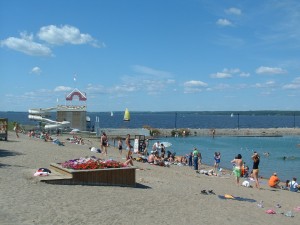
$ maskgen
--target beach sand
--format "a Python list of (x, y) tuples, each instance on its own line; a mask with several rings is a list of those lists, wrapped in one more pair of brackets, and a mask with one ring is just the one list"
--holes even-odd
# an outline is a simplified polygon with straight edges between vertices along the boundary
[[(271, 190), (264, 180), (261, 185), (262, 189), (248, 188), (235, 185), (234, 177), (229, 174), (225, 174), (220, 177), (198, 174), (187, 166), (172, 165), (168, 168), (151, 165), (134, 161), (137, 168), (136, 175), (137, 187), (99, 186), (69, 185), (53, 185), (40, 182), (33, 175), (34, 171), (42, 167), (49, 168), (50, 163), (56, 163), (84, 156), (94, 155), (101, 158), (112, 157), (117, 160), (124, 161), (125, 152), (120, 156), (118, 150), (112, 147), (108, 149), (108, 157), (104, 157), (98, 153), (93, 153), (87, 148), (91, 145), (78, 145), (66, 142), (66, 146), (58, 146), (50, 142), (44, 142), (39, 139), (31, 139), (25, 135), (21, 135), (17, 139), (14, 133), (9, 133), (8, 142), (0, 141), (0, 179), (1, 185), (0, 192), (1, 196), (0, 225), (18, 225), (29, 224), (43, 225), (54, 224), (141, 224), (145, 225), (156, 224), (246, 224), (299, 224), (300, 212), (294, 211), (295, 207), (300, 206), (300, 194), (282, 190)], [(239, 198), (235, 200), (218, 198), (226, 194), (230, 194)], [(201, 194), (201, 190), (212, 190), (217, 195), (207, 195)], [(280, 213), (292, 210), (294, 217), (287, 217)], [(278, 213), (273, 216), (264, 212), (270, 208)], [(265, 208), (261, 208), (256, 205), (262, 200)], [(210, 169), (210, 167), (202, 165), (201, 169)], [(99, 147), (97, 141), (93, 140), (95, 146)], [(282, 208), (276, 208), (276, 204), (280, 204)], [(64, 141), (66, 135), (59, 139)]]

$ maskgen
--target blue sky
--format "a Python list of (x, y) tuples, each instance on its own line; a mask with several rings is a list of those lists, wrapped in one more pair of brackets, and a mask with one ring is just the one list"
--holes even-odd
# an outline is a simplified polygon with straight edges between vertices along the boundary
[[(26, 111), (31, 108), (46, 108), (65, 103), (64, 97), (75, 88), (87, 94), (87, 111), (123, 111), (126, 107), (131, 111), (211, 111), (280, 110), (300, 110), (300, 82), (300, 2), (296, 0), (275, 1), (275, 0), (246, 1), (230, 0), (102, 0), (76, 1), (0, 0), (0, 72), (1, 76), (0, 101), (0, 111)], [(79, 104), (76, 100), (73, 104)]]

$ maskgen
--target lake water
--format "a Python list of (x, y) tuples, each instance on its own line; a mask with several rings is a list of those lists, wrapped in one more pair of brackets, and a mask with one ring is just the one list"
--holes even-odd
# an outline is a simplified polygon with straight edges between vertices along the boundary
[[(214, 138), (210, 137), (193, 137), (175, 138), (173, 137), (160, 139), (160, 141), (166, 141), (172, 143), (172, 146), (167, 149), (172, 152), (176, 152), (177, 155), (183, 155), (187, 154), (192, 150), (195, 145), (201, 152), (204, 164), (210, 165), (214, 165), (214, 152), (221, 152), (221, 160), (220, 167), (231, 169), (233, 165), (229, 162), (238, 154), (241, 154), (244, 160), (251, 170), (252, 168), (252, 161), (251, 156), (255, 150), (261, 155), (260, 168), (260, 175), (267, 178), (270, 177), (273, 172), (277, 172), (282, 182), (295, 176), (300, 180), (300, 147), (296, 146), (300, 143), (300, 137), (296, 136), (270, 137), (238, 137), (218, 136)], [(271, 154), (267, 157), (263, 155), (264, 152), (268, 152)], [(155, 141), (152, 140), (149, 145), (151, 148)], [(285, 161), (283, 158), (284, 156), (288, 158)]]
[[(124, 122), (123, 120), (124, 112), (114, 112), (112, 117), (110, 112), (87, 112), (87, 116), (89, 116), (91, 121), (90, 127), (95, 124), (95, 118), (98, 117), (100, 128), (141, 128), (146, 125), (155, 128), (166, 128), (170, 129), (175, 128), (251, 128), (270, 128), (287, 127), (291, 128), (296, 127), (300, 127), (300, 112), (281, 112), (273, 111), (275, 112), (263, 111), (250, 111), (246, 112), (234, 112), (232, 116), (230, 112), (130, 112), (131, 116), (130, 122)], [(0, 112), (0, 118), (4, 117), (9, 119), (9, 121), (15, 121), (21, 124), (32, 124), (30, 125), (38, 124), (38, 121), (28, 120), (28, 112)], [(56, 119), (56, 115), (55, 111), (50, 113), (52, 121)]]

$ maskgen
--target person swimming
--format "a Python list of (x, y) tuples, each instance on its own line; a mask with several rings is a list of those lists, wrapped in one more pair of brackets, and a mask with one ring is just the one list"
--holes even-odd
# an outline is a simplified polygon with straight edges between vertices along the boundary
[(283, 160), (295, 160), (297, 158), (294, 156), (283, 156)]

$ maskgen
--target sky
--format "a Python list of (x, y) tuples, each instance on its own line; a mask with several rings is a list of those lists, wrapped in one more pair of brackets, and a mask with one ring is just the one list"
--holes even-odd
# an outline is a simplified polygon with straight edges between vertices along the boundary
[[(65, 1), (59, 0), (0, 0), (0, 111), (26, 111), (33, 108), (46, 108), (69, 104), (77, 105), (86, 104), (88, 112), (122, 111), (127, 108), (131, 111), (236, 111), (259, 110), (300, 110), (300, 0), (243, 0), (88, 0)], [(76, 88), (86, 94), (87, 100), (84, 104), (75, 99), (72, 103), (65, 101), (65, 97)]]

